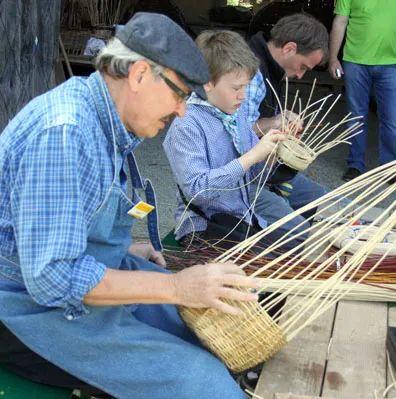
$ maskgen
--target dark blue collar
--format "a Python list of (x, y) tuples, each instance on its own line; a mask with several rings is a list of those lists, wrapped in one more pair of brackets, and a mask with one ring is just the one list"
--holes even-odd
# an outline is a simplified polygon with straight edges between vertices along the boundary
[(121, 154), (124, 155), (134, 149), (144, 140), (127, 131), (120, 118), (113, 100), (108, 90), (106, 83), (101, 74), (98, 71), (88, 76), (87, 83), (90, 89), (97, 109), (99, 118), (104, 132), (108, 140), (111, 142), (113, 141), (113, 135), (112, 130), (114, 129), (115, 138), (117, 146)]

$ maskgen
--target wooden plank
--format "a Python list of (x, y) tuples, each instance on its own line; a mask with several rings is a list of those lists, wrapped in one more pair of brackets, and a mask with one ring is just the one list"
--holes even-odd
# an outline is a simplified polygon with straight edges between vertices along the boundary
[(337, 315), (335, 323), (322, 395), (343, 399), (370, 399), (374, 398), (374, 392), (385, 388), (386, 380), (385, 342), (387, 322), (387, 303), (345, 301), (341, 301), (338, 306)]
[(304, 329), (301, 333), (273, 358), (264, 364), (255, 392), (255, 394), (264, 399), (273, 399), (275, 393), (290, 392), (297, 395), (304, 395), (319, 396), (324, 374), (327, 352), (335, 311), (335, 306), (332, 309), (325, 313), (311, 324)]

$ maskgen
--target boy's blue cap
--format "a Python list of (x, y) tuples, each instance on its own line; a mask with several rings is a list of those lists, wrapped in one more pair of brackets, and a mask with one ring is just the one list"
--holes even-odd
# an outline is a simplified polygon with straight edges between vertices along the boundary
[(118, 30), (116, 37), (126, 46), (137, 53), (155, 62), (176, 72), (187, 86), (201, 97), (206, 99), (206, 95), (203, 87), (210, 79), (208, 67), (201, 52), (194, 42), (182, 28), (165, 15), (153, 13), (140, 12), (135, 14), (131, 20), (123, 27)]

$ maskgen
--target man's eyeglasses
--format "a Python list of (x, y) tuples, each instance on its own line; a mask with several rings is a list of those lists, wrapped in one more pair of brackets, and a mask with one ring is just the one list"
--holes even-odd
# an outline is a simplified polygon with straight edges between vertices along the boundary
[(162, 73), (159, 73), (159, 75), (164, 81), (167, 85), (179, 98), (181, 102), (187, 101), (191, 94), (192, 93), (187, 93), (176, 85), (172, 80), (167, 77)]

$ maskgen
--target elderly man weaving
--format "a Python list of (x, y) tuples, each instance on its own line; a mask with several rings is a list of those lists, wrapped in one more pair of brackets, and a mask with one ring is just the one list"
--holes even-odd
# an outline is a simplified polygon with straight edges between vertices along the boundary
[[(256, 281), (240, 274), (236, 266), (228, 264), (195, 266), (176, 274), (167, 273), (160, 267), (142, 258), (139, 254), (163, 264), (156, 224), (155, 197), (150, 181), (142, 181), (132, 152), (143, 138), (154, 137), (171, 117), (184, 115), (186, 98), (191, 90), (203, 94), (202, 85), (209, 80), (207, 67), (200, 52), (184, 31), (163, 15), (141, 13), (136, 15), (103, 50), (96, 62), (98, 71), (86, 79), (75, 78), (30, 102), (10, 123), (0, 137), (0, 362), (18, 374), (47, 384), (84, 389), (97, 397), (106, 393), (118, 398), (213, 398), (239, 399), (245, 397), (222, 363), (200, 346), (196, 338), (181, 321), (173, 304), (197, 307), (214, 307), (226, 312), (237, 312), (234, 308), (221, 301), (222, 297), (249, 301), (257, 299), (255, 294), (239, 292), (234, 286), (255, 287)], [(148, 225), (152, 246), (131, 245), (130, 229), (135, 217), (144, 216), (149, 210)], [(135, 189), (145, 189), (146, 203), (140, 200)], [(131, 177), (132, 199), (127, 194), (127, 175)]]

